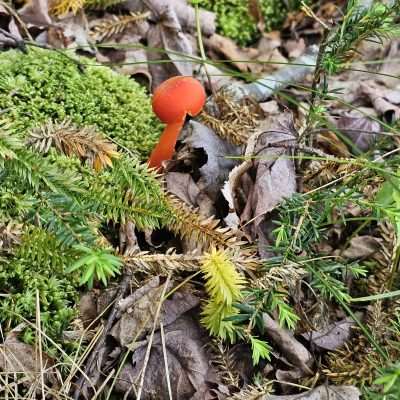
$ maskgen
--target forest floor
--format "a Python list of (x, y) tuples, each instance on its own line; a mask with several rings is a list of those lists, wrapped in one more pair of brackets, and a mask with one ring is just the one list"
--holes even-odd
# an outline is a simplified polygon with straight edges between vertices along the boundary
[[(400, 399), (400, 1), (377, 2), (321, 0), (297, 6), (271, 27), (264, 6), (267, 1), (218, 2), (175, 0), (120, 1), (94, 0), (33, 0), (27, 3), (0, 2), (0, 323), (0, 397), (6, 399), (128, 399), (391, 400)], [(183, 120), (172, 158), (164, 160), (156, 172), (145, 164), (163, 129), (149, 107), (155, 89), (173, 76), (192, 76), (205, 88), (207, 99), (202, 111)], [(195, 98), (195, 88), (168, 99), (162, 108), (168, 119), (178, 103)], [(112, 90), (113, 77), (95, 66), (106, 66), (131, 79)], [(222, 3), (246, 16), (221, 18)], [(73, 79), (78, 93), (70, 96), (68, 79)], [(86, 72), (99, 81), (85, 87)], [(71, 63), (53, 73), (53, 63)]]

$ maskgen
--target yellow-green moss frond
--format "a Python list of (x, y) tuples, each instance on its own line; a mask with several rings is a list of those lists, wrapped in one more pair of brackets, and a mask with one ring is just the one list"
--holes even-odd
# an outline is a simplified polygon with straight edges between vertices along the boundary
[(86, 0), (55, 0), (50, 3), (50, 11), (53, 15), (58, 16), (62, 16), (71, 12), (75, 15), (78, 11), (84, 7), (85, 1)]
[(211, 335), (219, 337), (223, 340), (227, 340), (233, 344), (236, 340), (237, 333), (232, 321), (225, 321), (226, 318), (238, 314), (238, 310), (232, 306), (226, 304), (215, 302), (217, 301), (210, 299), (206, 304), (203, 309), (201, 322), (207, 329)]
[(210, 253), (205, 253), (201, 267), (203, 273), (206, 280), (205, 288), (208, 294), (216, 303), (230, 305), (241, 297), (241, 290), (244, 286), (245, 280), (236, 270), (235, 266), (228, 257), (224, 251), (212, 249)]

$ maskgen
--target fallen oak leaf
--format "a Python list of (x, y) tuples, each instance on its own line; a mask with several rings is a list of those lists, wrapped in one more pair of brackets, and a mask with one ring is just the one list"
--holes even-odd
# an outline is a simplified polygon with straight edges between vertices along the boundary
[(326, 350), (333, 351), (339, 348), (345, 344), (350, 338), (351, 334), (351, 330), (355, 325), (354, 321), (350, 318), (346, 318), (339, 321), (337, 321), (329, 325), (325, 329), (318, 331), (313, 331), (307, 332), (302, 334), (302, 338), (303, 337), (314, 345), (321, 349)]

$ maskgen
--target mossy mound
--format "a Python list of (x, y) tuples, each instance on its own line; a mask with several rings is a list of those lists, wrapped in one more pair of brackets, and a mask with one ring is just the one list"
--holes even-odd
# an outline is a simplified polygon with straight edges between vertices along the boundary
[[(260, 36), (255, 22), (249, 11), (249, 0), (192, 0), (192, 3), (198, 4), (199, 6), (216, 13), (218, 29), (220, 33), (234, 40), (241, 45), (248, 45), (255, 41)], [(264, 19), (265, 27), (266, 31), (268, 31), (279, 28), (290, 10), (299, 9), (300, 1), (294, 0), (287, 2), (283, 0), (260, 0), (259, 2)]]
[[(0, 109), (4, 111), (4, 115), (20, 125), (22, 133), (49, 120), (58, 121), (69, 119), (77, 125), (92, 125), (105, 134), (111, 137), (143, 158), (147, 156), (156, 142), (160, 132), (160, 125), (152, 112), (150, 100), (142, 87), (134, 81), (113, 71), (107, 67), (96, 65), (89, 59), (79, 58), (77, 62), (62, 53), (33, 48), (29, 48), (28, 54), (15, 50), (0, 53)], [(80, 70), (78, 62), (84, 66), (83, 71)]]

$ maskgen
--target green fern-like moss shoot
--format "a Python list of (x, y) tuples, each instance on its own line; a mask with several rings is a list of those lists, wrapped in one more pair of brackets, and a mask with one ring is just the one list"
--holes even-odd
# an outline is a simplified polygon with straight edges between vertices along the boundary
[[(106, 67), (93, 65), (91, 61), (81, 58), (73, 58), (59, 52), (29, 48), (27, 54), (14, 50), (0, 53), (0, 108), (2, 112), (0, 120), (0, 290), (3, 295), (0, 299), (0, 321), (6, 330), (23, 321), (35, 322), (38, 292), (41, 315), (41, 329), (57, 341), (75, 314), (75, 303), (82, 285), (105, 284), (119, 273), (123, 262), (106, 238), (118, 235), (118, 225), (131, 220), (138, 229), (154, 229), (166, 223), (171, 217), (164, 193), (155, 175), (140, 160), (147, 156), (158, 137), (160, 126), (152, 113), (149, 98), (138, 84)], [(122, 150), (108, 139), (113, 138), (124, 146)]]

